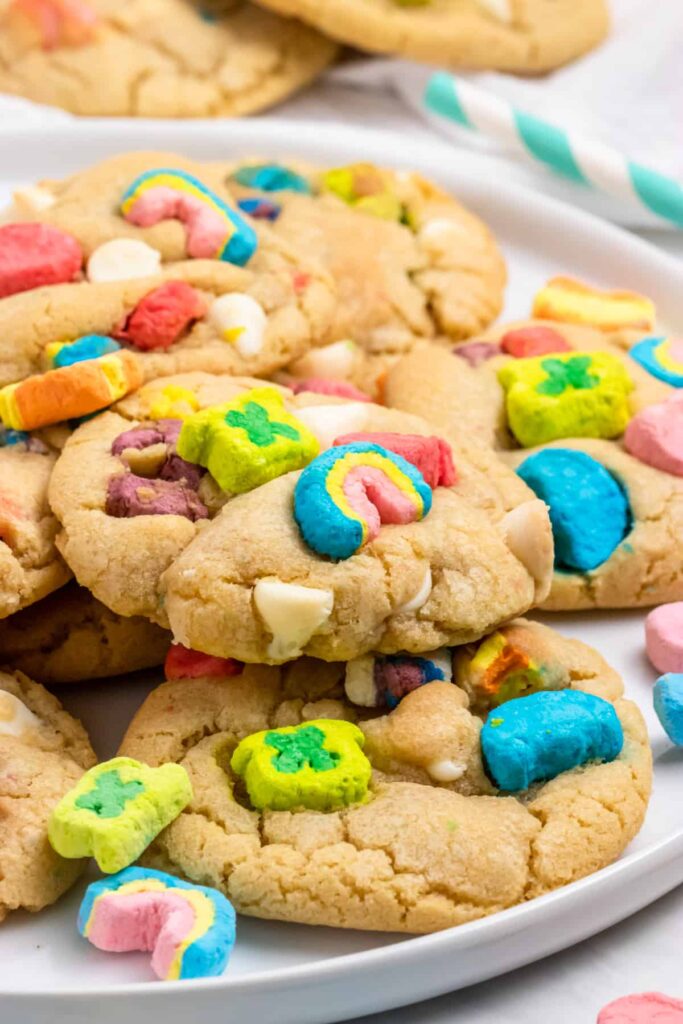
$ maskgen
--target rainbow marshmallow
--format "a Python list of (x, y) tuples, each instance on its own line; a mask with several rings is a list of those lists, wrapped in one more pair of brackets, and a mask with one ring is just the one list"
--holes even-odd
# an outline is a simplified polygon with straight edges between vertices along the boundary
[(92, 883), (87, 889), (78, 914), (78, 931), (97, 948), (109, 952), (151, 951), (151, 966), (161, 980), (182, 980), (223, 974), (235, 942), (236, 930), (235, 912), (230, 902), (216, 889), (191, 884), (160, 871), (131, 866), (111, 877)]
[(664, 337), (649, 337), (640, 341), (632, 347), (629, 354), (635, 361), (653, 376), (676, 388), (683, 387), (683, 339), (679, 339)]
[(187, 250), (190, 257), (216, 259), (242, 266), (246, 264), (257, 249), (258, 239), (254, 230), (236, 211), (194, 176), (180, 170), (169, 168), (158, 168), (139, 175), (124, 193), (121, 202), (121, 212), (127, 221), (141, 227), (149, 227), (165, 219), (177, 219), (185, 224), (187, 233)]
[(141, 385), (142, 375), (137, 358), (132, 354), (124, 350), (53, 369), (0, 389), (0, 418), (5, 427), (14, 430), (29, 431), (67, 420), (74, 419), (102, 410)]
[(403, 458), (376, 444), (358, 442), (329, 449), (316, 458), (302, 473), (296, 485), (294, 497), (294, 514), (304, 540), (315, 552), (338, 560), (349, 558), (365, 544), (377, 536), (382, 523), (405, 524), (423, 519), (431, 509), (432, 493), (421, 472)]

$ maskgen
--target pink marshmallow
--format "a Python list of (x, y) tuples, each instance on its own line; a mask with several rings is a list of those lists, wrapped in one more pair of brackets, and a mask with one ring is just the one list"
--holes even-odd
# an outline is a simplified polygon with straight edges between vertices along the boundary
[(683, 476), (683, 394), (677, 394), (666, 402), (648, 407), (637, 414), (630, 422), (625, 432), (624, 443), (627, 450), (641, 461), (663, 471), (678, 476)]
[(602, 1009), (598, 1015), (597, 1024), (683, 1024), (683, 1001), (655, 992), (648, 992), (623, 997), (614, 1001)]
[(650, 612), (646, 619), (645, 625), (647, 654), (652, 664), (660, 673), (683, 673), (683, 601), (663, 605)]
[(452, 487), (457, 480), (451, 449), (447, 442), (438, 437), (384, 432), (356, 432), (337, 437), (334, 441), (334, 446), (363, 442), (374, 443), (404, 458), (418, 469), (432, 490), (439, 486)]
[(95, 913), (88, 932), (88, 940), (99, 949), (110, 952), (127, 952), (137, 950), (153, 952), (151, 963), (153, 969), (159, 978), (166, 979), (179, 946), (186, 940), (195, 923), (195, 912), (188, 900), (182, 896), (171, 892), (148, 892), (126, 894), (113, 893), (100, 898), (95, 905)]
[(343, 486), (344, 493), (351, 507), (367, 525), (369, 542), (379, 534), (381, 524), (406, 524), (415, 521), (419, 514), (413, 502), (388, 477), (383, 470), (371, 466), (361, 465), (353, 468), (346, 476)]
[(165, 186), (158, 186), (147, 191), (138, 198), (126, 215), (127, 220), (140, 227), (150, 227), (165, 219), (177, 219), (185, 224), (187, 235), (187, 252), (191, 258), (215, 258), (222, 248), (225, 242), (227, 231), (225, 219), (205, 202), (195, 197)]
[(290, 385), (291, 390), (296, 394), (303, 392), (310, 392), (351, 399), (356, 401), (371, 402), (370, 397), (366, 394), (347, 382), (341, 380), (325, 378), (309, 378), (298, 381), (293, 381)]

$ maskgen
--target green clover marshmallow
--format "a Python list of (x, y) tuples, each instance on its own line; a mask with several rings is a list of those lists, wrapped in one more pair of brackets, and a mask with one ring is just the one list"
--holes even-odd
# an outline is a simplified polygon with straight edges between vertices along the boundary
[(120, 757), (100, 764), (86, 772), (76, 786), (65, 795), (53, 811), (48, 826), (49, 841), (58, 854), (66, 858), (93, 856), (102, 871), (109, 874), (118, 872), (133, 863), (163, 828), (176, 818), (192, 798), (192, 790), (186, 770), (178, 764), (166, 764), (154, 769), (130, 758)]
[(222, 489), (229, 493), (242, 493), (253, 489), (285, 473), (302, 468), (318, 454), (320, 444), (310, 430), (286, 410), (281, 394), (275, 388), (266, 386), (249, 390), (230, 403), (196, 412), (185, 419), (177, 443), (177, 451), (185, 460), (206, 467)]
[(369, 761), (360, 748), (364, 745), (364, 736), (358, 727), (345, 721), (329, 720), (316, 720), (298, 726), (258, 732), (241, 741), (233, 753), (231, 764), (234, 773), (243, 776), (252, 805), (257, 809), (286, 810), (301, 808), (322, 811), (331, 811), (366, 799), (372, 769)]
[(614, 355), (602, 352), (584, 353), (573, 352), (512, 360), (498, 371), (499, 380), (506, 392), (507, 417), (511, 431), (523, 447), (533, 447), (566, 437), (614, 438), (623, 433), (631, 417), (629, 397), (633, 384), (622, 362)]

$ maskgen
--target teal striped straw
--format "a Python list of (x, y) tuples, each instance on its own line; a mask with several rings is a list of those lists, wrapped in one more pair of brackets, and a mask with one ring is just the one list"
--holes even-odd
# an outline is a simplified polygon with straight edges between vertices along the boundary
[(679, 228), (683, 228), (683, 187), (680, 182), (646, 166), (628, 159), (618, 151), (602, 143), (565, 130), (552, 123), (532, 116), (493, 94), (446, 72), (436, 72), (429, 78), (424, 95), (424, 103), (428, 111), (470, 130), (512, 146), (534, 164), (540, 163), (562, 177), (610, 196), (643, 206), (663, 220)]

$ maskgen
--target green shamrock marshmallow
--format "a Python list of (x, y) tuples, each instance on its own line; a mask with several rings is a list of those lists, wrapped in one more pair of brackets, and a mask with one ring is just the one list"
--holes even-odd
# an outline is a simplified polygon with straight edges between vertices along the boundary
[(192, 790), (186, 770), (178, 764), (166, 764), (154, 769), (127, 757), (119, 757), (98, 765), (86, 772), (76, 786), (65, 795), (53, 811), (48, 826), (49, 841), (58, 854), (67, 858), (94, 857), (103, 873), (115, 873), (132, 864), (164, 827), (176, 818), (192, 798)]
[(613, 354), (602, 352), (584, 353), (573, 352), (512, 360), (498, 371), (499, 380), (506, 392), (506, 409), (510, 429), (522, 447), (532, 447), (567, 437), (614, 438), (623, 433), (631, 417), (629, 397), (633, 384), (622, 362)]
[(365, 737), (357, 726), (344, 721), (317, 720), (301, 725), (256, 733), (243, 740), (234, 751), (231, 761), (232, 770), (243, 777), (252, 805), (259, 810), (289, 810), (300, 808), (322, 811), (330, 811), (365, 800), (371, 773), (371, 764), (361, 750)]

